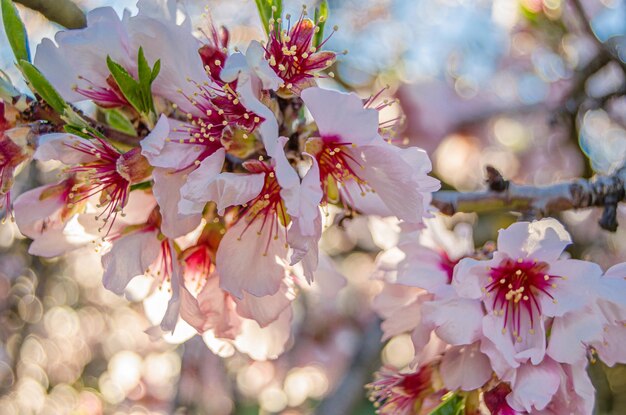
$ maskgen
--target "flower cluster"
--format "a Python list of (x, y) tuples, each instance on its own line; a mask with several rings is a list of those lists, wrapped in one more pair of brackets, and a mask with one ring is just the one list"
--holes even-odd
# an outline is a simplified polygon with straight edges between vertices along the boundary
[[(468, 401), (479, 396), (493, 414), (592, 414), (594, 402), (594, 390), (586, 371), (587, 364), (599, 358), (609, 365), (626, 362), (626, 353), (620, 345), (626, 340), (626, 264), (616, 265), (605, 272), (594, 263), (569, 258), (563, 250), (572, 241), (563, 226), (553, 218), (530, 222), (519, 222), (499, 231), (497, 246), (488, 245), (477, 252), (472, 246), (471, 232), (459, 224), (454, 232), (448, 231), (440, 221), (429, 221), (426, 229), (421, 231), (403, 231), (398, 246), (383, 253), (379, 259), (379, 274), (387, 283), (374, 304), (383, 319), (384, 339), (409, 331), (416, 353), (412, 372), (398, 373), (385, 368), (373, 384), (372, 398), (382, 402), (381, 413), (389, 414), (404, 413), (385, 409), (397, 400), (410, 400), (413, 409), (439, 394), (461, 391)], [(394, 385), (409, 382), (409, 378), (420, 379), (419, 393), (396, 391), (397, 386), (389, 386), (394, 378)]]
[[(326, 40), (317, 38), (325, 19), (309, 20), (306, 8), (294, 23), (290, 17), (270, 19), (267, 44), (252, 41), (244, 52), (229, 49), (229, 31), (212, 27), (203, 41), (193, 36), (189, 17), (177, 24), (175, 2), (138, 1), (139, 14), (120, 17), (109, 7), (89, 12), (87, 28), (59, 32), (54, 41), (46, 39), (37, 47), (34, 64), (68, 103), (89, 101), (123, 119), (137, 131), (147, 132), (122, 143), (93, 127), (41, 135), (33, 159), (63, 164), (61, 181), (25, 192), (15, 200), (15, 219), (22, 233), (33, 239), (29, 253), (51, 257), (91, 244), (102, 254), (103, 284), (112, 291), (121, 295), (136, 276), (151, 276), (153, 289), (166, 295), (167, 303), (159, 317), (161, 330), (173, 331), (179, 323), (205, 335), (208, 345), (218, 353), (229, 345), (247, 353), (241, 338), (264, 330), (281, 344), (260, 358), (276, 357), (288, 339), (294, 299), (299, 285), (313, 282), (320, 258), (318, 247), (325, 214), (332, 205), (363, 214), (382, 209), (415, 227), (427, 213), (430, 193), (438, 188), (438, 181), (428, 176), (431, 164), (422, 149), (397, 147), (388, 140), (390, 124), (380, 121), (378, 96), (362, 99), (354, 94), (320, 88), (316, 81), (335, 60), (335, 52), (321, 50)], [(22, 157), (7, 139), (7, 170), (9, 174)], [(145, 96), (144, 85), (149, 85), (152, 98)]]
[[(15, 102), (0, 103), (0, 205), (32, 242), (28, 253), (51, 258), (88, 246), (100, 254), (105, 288), (119, 295), (145, 291), (146, 310), (154, 324), (149, 335), (189, 337), (199, 333), (213, 353), (227, 357), (237, 350), (256, 360), (276, 359), (289, 344), (297, 294), (315, 281), (330, 299), (346, 283), (318, 246), (324, 229), (335, 213), (389, 217), (400, 225), (399, 243), (378, 256), (377, 277), (385, 283), (372, 305), (382, 318), (383, 341), (408, 332), (416, 353), (408, 371), (385, 366), (367, 388), (380, 414), (462, 413), (475, 414), (486, 408), (493, 414), (591, 414), (595, 394), (585, 368), (598, 358), (610, 365), (626, 362), (626, 262), (604, 272), (596, 263), (569, 258), (564, 249), (572, 242), (564, 227), (554, 219), (515, 223), (499, 232), (497, 242), (475, 249), (470, 226), (458, 225), (452, 233), (445, 227), (430, 203), (440, 181), (430, 176), (431, 162), (425, 150), (396, 144), (398, 118), (385, 119), (382, 112), (396, 102), (384, 99), (385, 89), (368, 97), (323, 87), (339, 54), (324, 48), (337, 28), (324, 38), (325, 14), (310, 18), (305, 6), (297, 19), (281, 14), (280, 2), (257, 1), (268, 38), (263, 42), (252, 40), (243, 51), (232, 45), (229, 31), (212, 25), (195, 36), (190, 17), (177, 10), (175, 0), (138, 1), (138, 14), (117, 14), (111, 7), (90, 11), (85, 28), (60, 32), (38, 45), (33, 65), (21, 58), (20, 68), (47, 105), (31, 100), (15, 114)], [(20, 193), (14, 201), (11, 192), (15, 175), (31, 158), (58, 172), (57, 180)], [(36, 134), (34, 107), (57, 112), (38, 125), (48, 133)]]

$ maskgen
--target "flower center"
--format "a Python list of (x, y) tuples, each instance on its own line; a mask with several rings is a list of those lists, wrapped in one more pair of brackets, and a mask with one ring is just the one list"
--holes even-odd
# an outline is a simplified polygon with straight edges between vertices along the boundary
[(173, 130), (179, 133), (184, 133), (182, 137), (176, 139), (176, 143), (200, 145), (205, 146), (205, 150), (199, 160), (213, 153), (222, 146), (220, 142), (224, 131), (228, 127), (237, 128), (244, 131), (243, 138), (247, 139), (264, 119), (247, 110), (240, 101), (238, 95), (230, 84), (206, 83), (200, 84), (192, 80), (187, 80), (194, 84), (198, 91), (189, 96), (180, 91), (191, 104), (201, 112), (204, 116), (198, 116), (191, 113), (186, 114), (188, 122), (181, 124)]
[(258, 196), (243, 206), (244, 210), (240, 214), (238, 220), (245, 219), (247, 224), (242, 232), (241, 237), (255, 221), (261, 220), (262, 224), (257, 231), (258, 236), (267, 231), (268, 237), (264, 254), (266, 256), (271, 242), (279, 239), (279, 223), (283, 226), (286, 234), (286, 228), (290, 222), (290, 217), (287, 212), (280, 194), (281, 187), (279, 185), (273, 168), (262, 163), (256, 163), (252, 164), (248, 163), (248, 165), (255, 169), (261, 169), (265, 174), (265, 179), (263, 187)]
[(205, 244), (201, 244), (192, 247), (183, 253), (182, 257), (184, 265), (184, 277), (187, 288), (197, 293), (201, 291), (207, 279), (211, 274), (213, 267), (209, 246)]
[(377, 413), (382, 414), (390, 414), (409, 413), (413, 409), (420, 406), (422, 401), (433, 391), (432, 385), (433, 367), (429, 365), (420, 368), (417, 372), (411, 373), (400, 373), (395, 370), (384, 368), (377, 373), (377, 380), (366, 386), (371, 390), (370, 394), (370, 398), (378, 409)]
[(352, 180), (357, 184), (361, 191), (361, 196), (364, 196), (366, 192), (373, 191), (359, 175), (356, 171), (365, 167), (357, 160), (351, 149), (354, 145), (348, 142), (342, 142), (339, 137), (325, 137), (316, 139), (310, 141), (309, 148), (312, 153), (317, 155), (317, 159), (320, 172), (320, 179), (322, 183), (324, 192), (324, 202), (338, 202), (341, 197), (345, 196), (352, 205), (352, 196), (344, 189), (343, 195), (339, 194), (337, 184), (347, 182)]
[(516, 261), (510, 258), (506, 258), (496, 267), (490, 269), (488, 283), (483, 289), (487, 297), (493, 296), (492, 306), (494, 314), (504, 317), (503, 334), (509, 326), (517, 340), (521, 342), (520, 331), (522, 323), (522, 313), (526, 313), (530, 323), (530, 334), (533, 334), (535, 321), (541, 314), (541, 307), (538, 298), (544, 294), (555, 302), (557, 301), (550, 292), (552, 288), (556, 288), (556, 279), (563, 279), (564, 277), (547, 274), (550, 266), (546, 263), (533, 260), (520, 258)]
[(266, 57), (274, 71), (285, 83), (284, 87), (289, 90), (301, 81), (318, 76), (318, 72), (332, 65), (336, 56), (334, 52), (326, 51), (320, 52), (319, 50), (332, 35), (336, 29), (323, 41), (317, 47), (313, 45), (313, 39), (320, 29), (318, 25), (324, 22), (321, 18), (317, 23), (305, 17), (308, 12), (304, 9), (296, 23), (291, 28), (291, 15), (286, 16), (287, 28), (283, 30), (281, 18), (275, 22), (270, 19), (270, 30), (269, 39), (266, 49)]
[(77, 182), (72, 187), (68, 198), (73, 204), (77, 204), (95, 195), (100, 193), (100, 203), (96, 206), (104, 210), (95, 218), (99, 219), (103, 217), (104, 224), (109, 223), (109, 232), (115, 219), (127, 202), (131, 184), (145, 180), (149, 174), (148, 165), (137, 148), (123, 155), (101, 138), (97, 137), (87, 141), (85, 140), (78, 141), (72, 145), (68, 145), (71, 149), (90, 155), (93, 160), (69, 168), (67, 172), (75, 174)]

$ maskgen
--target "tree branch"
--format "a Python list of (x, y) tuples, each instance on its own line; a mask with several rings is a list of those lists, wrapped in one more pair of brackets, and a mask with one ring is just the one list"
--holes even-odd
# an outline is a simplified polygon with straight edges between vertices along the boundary
[[(13, 96), (13, 105), (25, 107), (21, 112), (22, 120), (26, 122), (37, 122), (42, 120), (50, 123), (50, 130), (62, 132), (65, 123), (57, 113), (43, 101), (34, 99), (26, 95)], [(141, 136), (133, 136), (114, 129), (95, 120), (87, 116), (75, 108), (73, 109), (82, 116), (91, 126), (99, 131), (108, 138), (119, 143), (132, 146), (136, 146), (142, 138)]]
[(31, 9), (40, 12), (49, 20), (59, 24), (69, 29), (78, 29), (86, 26), (86, 19), (85, 15), (79, 7), (70, 0), (15, 0), (13, 1)]
[(490, 190), (471, 192), (440, 191), (433, 194), (433, 205), (439, 209), (442, 213), (450, 215), (457, 212), (476, 213), (482, 213), (500, 211), (516, 211), (541, 217), (567, 210), (591, 207), (603, 207), (604, 211), (599, 223), (602, 228), (614, 232), (618, 226), (616, 216), (618, 203), (626, 200), (626, 165), (611, 175), (598, 175), (589, 180), (577, 179), (545, 186), (537, 186), (521, 185), (506, 181), (506, 187), (501, 182), (503, 177), (490, 171), (488, 182)]

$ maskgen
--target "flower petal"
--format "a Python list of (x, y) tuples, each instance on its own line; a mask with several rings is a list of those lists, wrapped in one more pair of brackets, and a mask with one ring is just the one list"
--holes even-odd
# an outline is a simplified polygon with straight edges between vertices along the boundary
[(113, 244), (109, 252), (102, 257), (102, 265), (104, 269), (103, 280), (104, 287), (117, 294), (122, 294), (130, 280), (136, 276), (144, 274), (157, 257), (160, 251), (161, 244), (157, 238), (156, 231), (137, 231), (123, 236), (116, 240)]
[(492, 376), (492, 371), (488, 357), (479, 350), (479, 342), (468, 346), (455, 346), (446, 351), (442, 359), (440, 368), (441, 376), (445, 386), (449, 390), (455, 390), (460, 389), (466, 391), (470, 391), (478, 388), (484, 385)]
[(301, 97), (313, 117), (322, 136), (327, 137), (338, 136), (342, 141), (360, 145), (368, 144), (379, 137), (378, 132), (379, 121), (378, 112), (373, 109), (365, 109), (362, 100), (354, 93), (346, 93), (315, 87), (302, 90)]
[(279, 290), (285, 271), (280, 261), (286, 257), (287, 251), (284, 232), (281, 228), (273, 235), (273, 226), (259, 218), (248, 224), (243, 218), (228, 230), (220, 243), (217, 253), (217, 270), (220, 276), (220, 287), (241, 300), (245, 291), (259, 297), (275, 294)]

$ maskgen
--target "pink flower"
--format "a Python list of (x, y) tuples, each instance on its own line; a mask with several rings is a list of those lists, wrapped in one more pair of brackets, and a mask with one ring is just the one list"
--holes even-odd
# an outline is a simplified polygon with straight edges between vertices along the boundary
[(381, 254), (377, 260), (379, 268), (388, 282), (422, 288), (434, 294), (441, 290), (447, 290), (452, 281), (454, 267), (464, 257), (474, 256), (475, 252), (471, 226), (465, 223), (458, 224), (453, 231), (447, 229), (441, 217), (425, 220), (425, 228), (416, 230), (411, 225), (400, 224), (400, 239), (397, 245)]
[(278, 319), (279, 315), (289, 306), (295, 297), (292, 289), (287, 280), (283, 279), (280, 290), (274, 295), (262, 297), (256, 297), (246, 293), (241, 300), (220, 289), (220, 278), (217, 274), (215, 264), (216, 252), (221, 241), (223, 233), (223, 225), (214, 223), (206, 225), (195, 244), (185, 249), (180, 255), (183, 271), (183, 296), (186, 300), (187, 307), (181, 307), (181, 316), (191, 325), (201, 333), (211, 329), (215, 337), (222, 338), (234, 339), (239, 330), (242, 318), (254, 319), (262, 328)]
[(329, 67), (335, 62), (336, 54), (330, 51), (322, 51), (320, 50), (333, 33), (317, 46), (313, 46), (313, 40), (318, 30), (318, 23), (306, 18), (306, 9), (304, 9), (299, 18), (292, 27), (289, 14), (286, 19), (288, 25), (287, 29), (283, 29), (281, 22), (270, 21), (270, 30), (268, 43), (265, 47), (265, 57), (275, 72), (282, 80), (281, 90), (285, 94), (298, 93), (308, 86), (315, 85), (314, 78), (319, 76), (319, 72)]
[(155, 6), (154, 2), (138, 1), (139, 13), (135, 17), (126, 12), (121, 20), (111, 7), (98, 8), (87, 14), (87, 28), (59, 32), (55, 37), (56, 45), (49, 39), (44, 39), (37, 49), (35, 64), (66, 100), (73, 102), (89, 99), (104, 107), (114, 107), (128, 104), (107, 68), (107, 55), (120, 64), (133, 76), (137, 75), (137, 52), (141, 46), (149, 63), (161, 59), (161, 70), (153, 85), (153, 92), (179, 105), (181, 109), (188, 111), (192, 108), (186, 98), (178, 92), (179, 90), (190, 96), (197, 91), (196, 86), (186, 80), (192, 79), (200, 83), (207, 79), (198, 50), (200, 44), (191, 34), (190, 20), (186, 19), (181, 25), (176, 25), (176, 3), (170, 0)]
[(100, 212), (98, 216), (103, 222), (102, 228), (108, 225), (109, 229), (127, 204), (131, 186), (148, 180), (150, 176), (151, 169), (147, 161), (141, 154), (139, 148), (135, 148), (123, 153), (118, 150), (101, 137), (86, 139), (69, 134), (49, 134), (41, 137), (34, 158), (41, 161), (57, 160), (68, 166), (66, 172), (72, 174), (75, 182), (71, 190), (67, 195), (69, 208), (91, 197), (98, 196)]
[[(583, 309), (587, 303), (587, 296), (602, 271), (596, 265), (588, 262), (568, 259), (559, 259), (566, 245), (570, 242), (569, 235), (559, 223), (550, 218), (530, 223), (521, 221), (499, 232), (498, 249), (493, 255), (493, 259), (486, 261), (463, 259), (455, 268), (453, 285), (460, 298), (430, 303), (433, 318), (439, 326), (449, 326), (453, 330), (446, 330), (446, 340), (454, 344), (464, 344), (478, 340), (483, 336), (492, 344), (488, 352), (497, 373), (501, 373), (530, 359), (533, 364), (540, 364), (546, 353), (545, 319), (553, 318), (556, 325), (570, 312)], [(465, 338), (461, 333), (472, 334)], [(487, 343), (483, 342), (483, 352)]]
[(426, 175), (425, 171), (430, 169), (430, 163), (427, 158), (421, 156), (421, 150), (414, 148), (400, 149), (384, 141), (379, 134), (378, 111), (365, 108), (363, 102), (354, 94), (347, 94), (313, 87), (303, 91), (301, 95), (304, 102), (312, 114), (319, 131), (319, 136), (309, 139), (306, 150), (317, 158), (320, 171), (320, 179), (324, 192), (324, 202), (335, 202), (341, 200), (347, 205), (359, 208), (359, 198), (369, 193), (375, 193), (392, 214), (405, 221), (413, 223), (421, 223), (425, 212), (425, 201), (428, 193), (438, 188), (438, 182)]
[[(277, 166), (258, 162), (250, 161), (243, 164), (252, 173), (247, 175), (241, 174), (223, 173), (216, 181), (216, 197), (211, 200), (217, 200), (218, 212), (228, 206), (235, 205), (243, 205), (234, 224), (228, 229), (217, 251), (217, 269), (221, 279), (221, 287), (230, 292), (238, 298), (242, 298), (244, 290), (256, 296), (272, 295), (278, 291), (284, 272), (284, 268), (289, 248), (287, 231), (288, 225), (300, 227), (295, 221), (295, 217), (290, 216), (290, 211), (299, 214), (299, 208), (293, 208), (294, 205), (300, 206), (301, 200), (308, 195), (304, 192), (294, 192), (281, 186)], [(316, 244), (305, 243), (297, 249), (317, 250)], [(310, 225), (310, 221), (316, 219), (302, 216), (296, 217)], [(311, 209), (311, 214), (318, 216), (320, 211)], [(299, 230), (298, 235), (309, 236)], [(240, 259), (233, 262), (233, 258)]]
[(438, 404), (439, 396), (434, 396), (436, 392), (433, 379), (434, 371), (434, 365), (425, 365), (410, 373), (402, 373), (390, 367), (383, 367), (376, 375), (376, 380), (366, 386), (370, 391), (370, 397), (377, 409), (377, 413), (384, 415), (408, 415), (424, 413)]
[(181, 295), (180, 290), (182, 281), (181, 268), (176, 256), (176, 249), (173, 241), (163, 236), (159, 228), (161, 219), (156, 208), (144, 223), (126, 227), (121, 232), (111, 239), (110, 249), (102, 256), (103, 276), (103, 286), (118, 295), (123, 293), (131, 280), (137, 276), (144, 275), (150, 275), (154, 277), (158, 289), (167, 289), (171, 294), (165, 313), (160, 325), (163, 330), (170, 331), (174, 330), (177, 322), (181, 305)]

